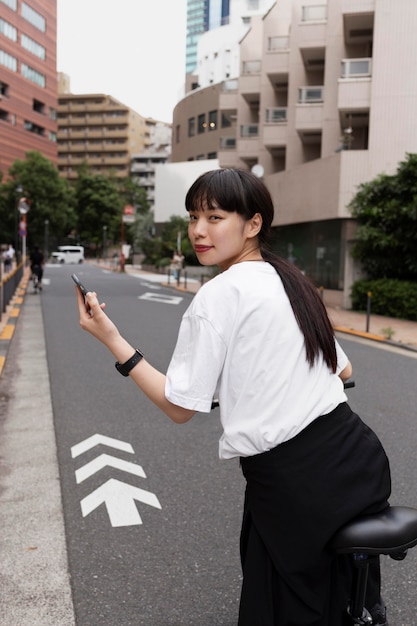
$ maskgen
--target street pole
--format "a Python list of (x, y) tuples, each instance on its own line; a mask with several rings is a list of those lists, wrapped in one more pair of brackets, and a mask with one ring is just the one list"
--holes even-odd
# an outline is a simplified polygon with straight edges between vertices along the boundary
[(49, 245), (48, 239), (49, 231), (49, 220), (45, 218), (44, 224), (45, 228), (44, 235), (44, 252), (45, 262), (47, 261), (49, 254), (49, 249), (48, 251)]
[(17, 197), (16, 205), (14, 208), (14, 243), (16, 262), (16, 266), (18, 263), (18, 250), (19, 242), (18, 229), (17, 216), (19, 208), (20, 197), (23, 192), (23, 188), (20, 184), (15, 188), (15, 193)]

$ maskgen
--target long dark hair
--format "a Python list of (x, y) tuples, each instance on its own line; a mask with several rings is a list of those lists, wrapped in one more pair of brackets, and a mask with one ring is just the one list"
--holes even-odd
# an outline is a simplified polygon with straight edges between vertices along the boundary
[(274, 213), (272, 198), (264, 183), (251, 172), (240, 169), (216, 169), (200, 175), (190, 188), (185, 198), (185, 206), (188, 211), (219, 207), (223, 210), (240, 214), (245, 220), (249, 220), (258, 212), (262, 217), (262, 226), (258, 236), (259, 245), (262, 258), (273, 266), (281, 279), (300, 329), (304, 336), (307, 362), (312, 366), (321, 353), (330, 370), (336, 373), (337, 359), (333, 328), (322, 300), (314, 284), (293, 264), (270, 251), (268, 244)]

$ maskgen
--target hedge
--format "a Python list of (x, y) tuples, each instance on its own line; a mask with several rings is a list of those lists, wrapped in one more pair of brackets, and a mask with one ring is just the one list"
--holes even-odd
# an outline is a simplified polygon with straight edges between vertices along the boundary
[(368, 293), (371, 292), (371, 311), (375, 314), (414, 321), (417, 321), (417, 282), (394, 280), (396, 279), (378, 279), (376, 280), (360, 280), (353, 283), (351, 291), (352, 305), (353, 309), (359, 311), (366, 311)]

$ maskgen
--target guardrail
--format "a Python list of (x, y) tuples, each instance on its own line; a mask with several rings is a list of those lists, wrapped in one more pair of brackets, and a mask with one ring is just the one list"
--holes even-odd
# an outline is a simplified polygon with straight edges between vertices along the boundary
[(2, 262), (0, 265), (0, 316), (4, 313), (14, 294), (23, 276), (24, 266), (22, 261), (12, 270), (6, 274), (4, 274)]

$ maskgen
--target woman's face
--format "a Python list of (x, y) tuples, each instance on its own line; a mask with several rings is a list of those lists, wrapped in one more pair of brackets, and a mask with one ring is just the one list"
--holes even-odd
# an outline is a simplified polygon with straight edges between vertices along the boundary
[(235, 212), (229, 212), (215, 207), (189, 212), (190, 222), (188, 228), (188, 235), (198, 259), (202, 265), (217, 265), (224, 271), (234, 264), (246, 260), (262, 259), (259, 250), (257, 236), (262, 222), (259, 214), (255, 215), (251, 220), (247, 221), (239, 214)]

